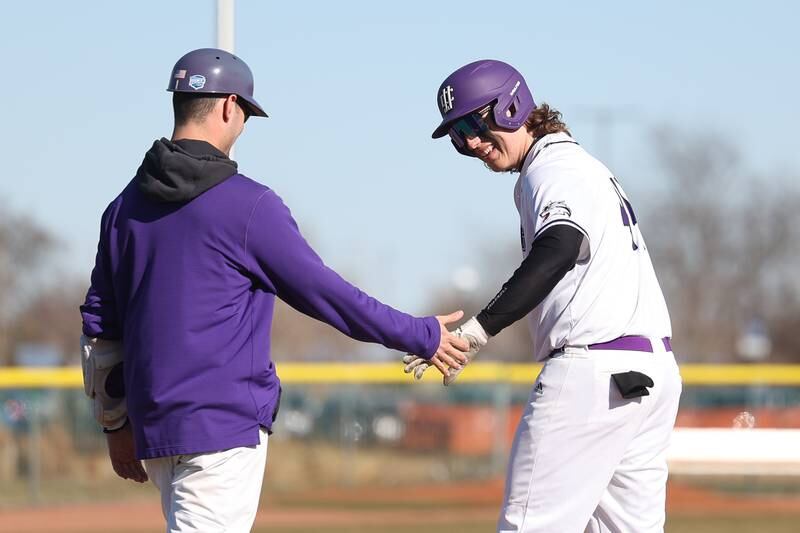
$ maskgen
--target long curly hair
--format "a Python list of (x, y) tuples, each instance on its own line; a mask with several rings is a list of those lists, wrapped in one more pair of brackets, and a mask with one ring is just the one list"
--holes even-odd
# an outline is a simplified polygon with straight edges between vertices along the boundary
[(532, 135), (535, 141), (545, 135), (553, 133), (563, 132), (571, 135), (566, 125), (562, 120), (560, 112), (554, 108), (545, 103), (541, 103), (529, 115), (525, 123), (525, 127)]

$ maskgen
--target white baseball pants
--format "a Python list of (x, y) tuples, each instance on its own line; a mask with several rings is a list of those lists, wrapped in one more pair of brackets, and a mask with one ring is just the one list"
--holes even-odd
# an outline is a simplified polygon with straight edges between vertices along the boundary
[(166, 521), (168, 533), (246, 533), (251, 530), (257, 511), (266, 462), (268, 445), (268, 434), (262, 427), (259, 446), (239, 447), (217, 452), (171, 456), (145, 460), (144, 465), (149, 477), (160, 491), (162, 510)]
[[(497, 528), (501, 533), (573, 533), (588, 532), (651, 533), (664, 531), (667, 473), (666, 452), (674, 425), (682, 386), (678, 368), (672, 353), (665, 351), (659, 339), (653, 339), (654, 353), (617, 350), (589, 350), (585, 348), (569, 348), (547, 360), (534, 386), (516, 432), (508, 468), (504, 502)], [(634, 370), (650, 376), (655, 384), (649, 396), (623, 400), (610, 374)]]

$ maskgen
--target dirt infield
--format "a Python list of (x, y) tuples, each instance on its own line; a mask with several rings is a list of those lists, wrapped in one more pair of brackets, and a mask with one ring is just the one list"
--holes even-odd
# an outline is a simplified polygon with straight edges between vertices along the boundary
[[(487, 482), (421, 486), (331, 489), (293, 493), (265, 493), (262, 498), (263, 506), (256, 519), (256, 531), (320, 531), (333, 529), (337, 531), (384, 530), (411, 531), (463, 531), (457, 524), (471, 524), (471, 530), (489, 530), (494, 522), (502, 495), (502, 480)], [(0, 511), (0, 532), (17, 533), (79, 533), (120, 532), (137, 533), (163, 531), (163, 524), (157, 495), (154, 488), (152, 499), (139, 499), (121, 503), (89, 504), (15, 509)], [(672, 482), (668, 494), (668, 512), (669, 516), (736, 517), (759, 516), (793, 516), (792, 520), (800, 519), (800, 493), (755, 497), (751, 495), (725, 493)]]
[[(90, 505), (37, 509), (29, 509), (0, 513), (0, 531), (11, 533), (42, 533), (47, 532), (80, 533), (159, 531), (164, 527), (159, 504), (155, 502), (133, 502), (124, 504)], [(267, 527), (273, 531), (284, 531), (300, 528), (314, 530), (340, 526), (374, 528), (389, 524), (399, 527), (405, 526), (411, 528), (421, 525), (448, 525), (461, 522), (486, 522), (496, 519), (496, 509), (490, 508), (466, 509), (447, 509), (431, 513), (414, 513), (407, 510), (330, 509), (315, 507), (294, 507), (287, 509), (261, 509), (256, 520), (256, 528)]]

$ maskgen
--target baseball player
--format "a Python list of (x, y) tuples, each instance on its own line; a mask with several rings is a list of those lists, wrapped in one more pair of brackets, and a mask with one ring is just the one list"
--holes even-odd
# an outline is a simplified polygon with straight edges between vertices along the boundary
[(461, 311), (447, 316), (417, 318), (390, 308), (359, 290), (326, 266), (303, 238), (286, 205), (274, 191), (242, 174), (228, 155), (249, 116), (268, 116), (253, 97), (253, 74), (242, 59), (220, 49), (198, 49), (181, 57), (171, 72), (167, 90), (173, 93), (175, 125), (171, 139), (155, 140), (134, 177), (103, 213), (96, 262), (85, 302), (82, 307), (84, 383), (106, 434), (113, 468), (122, 477), (141, 482), (150, 478), (159, 490), (168, 532), (249, 532), (255, 517), (267, 454), (268, 435), (278, 412), (281, 387), (270, 353), (270, 333), (275, 297), (353, 338), (421, 355), (445, 373), (466, 361), (467, 342), (449, 333), (444, 325), (462, 317)]
[[(522, 263), (486, 307), (456, 330), (471, 343), (470, 359), (505, 327), (528, 315), (535, 360), (545, 363), (533, 387), (516, 432), (508, 468), (504, 501), (497, 528), (498, 532), (661, 532), (665, 521), (666, 452), (681, 394), (681, 381), (670, 343), (670, 318), (632, 205), (613, 173), (583, 149), (570, 134), (559, 112), (545, 104), (537, 106), (521, 73), (501, 61), (485, 60), (467, 64), (446, 78), (436, 95), (442, 119), (432, 138), (448, 137), (458, 153), (481, 160), (492, 171), (520, 173), (513, 193), (521, 224)], [(419, 378), (430, 364), (416, 356), (405, 356), (406, 370)], [(457, 369), (443, 380), (449, 385), (458, 375)]]

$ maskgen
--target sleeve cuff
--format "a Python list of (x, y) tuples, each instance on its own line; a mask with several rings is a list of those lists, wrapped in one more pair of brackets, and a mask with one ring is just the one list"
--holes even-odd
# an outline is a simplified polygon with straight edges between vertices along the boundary
[(418, 354), (429, 360), (438, 350), (441, 340), (441, 326), (438, 320), (435, 316), (425, 317), (426, 322), (426, 326), (429, 331), (429, 343), (424, 354)]

